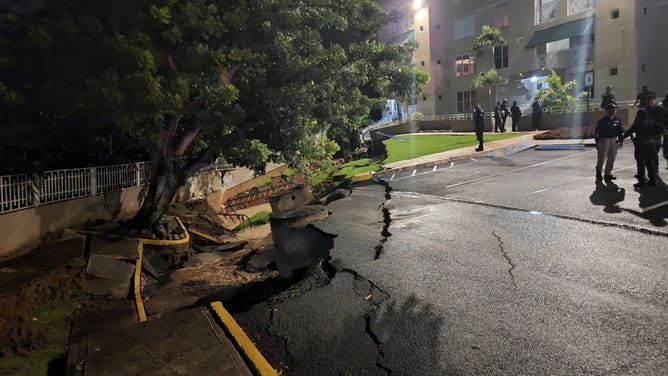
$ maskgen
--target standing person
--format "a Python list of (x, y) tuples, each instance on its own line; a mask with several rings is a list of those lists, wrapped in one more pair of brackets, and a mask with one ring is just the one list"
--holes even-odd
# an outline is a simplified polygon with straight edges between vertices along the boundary
[(502, 120), (501, 127), (501, 133), (503, 133), (506, 131), (505, 124), (506, 126), (506, 121), (507, 119), (510, 114), (510, 112), (507, 106), (507, 99), (503, 99), (503, 100), (501, 104), (501, 116)]
[(605, 110), (610, 103), (612, 103), (616, 105), (616, 100), (614, 95), (612, 92), (612, 87), (610, 86), (606, 86), (606, 88), (605, 92), (602, 96), (602, 100), (601, 102), (600, 109), (605, 111)]
[[(619, 141), (621, 145), (624, 138), (634, 134), (635, 138), (634, 143), (635, 147), (634, 154), (637, 164), (637, 175), (638, 183), (634, 184), (634, 188), (642, 188), (646, 184), (652, 186), (656, 184), (656, 176), (657, 170), (655, 165), (656, 161), (657, 140), (656, 136), (661, 134), (663, 128), (659, 122), (651, 117), (649, 113), (646, 109), (642, 108), (637, 113), (636, 119), (633, 124), (622, 136)], [(646, 171), (649, 180), (645, 181)]]
[(649, 91), (647, 85), (642, 85), (641, 92), (638, 94), (637, 98), (632, 107), (634, 108), (636, 107), (645, 108), (649, 107), (652, 102), (656, 97), (654, 92)]
[(514, 132), (519, 130), (519, 124), (521, 117), (522, 114), (520, 109), (518, 106), (516, 101), (513, 101), (513, 103), (511, 107), (510, 106), (510, 111), (512, 123), (512, 131)]
[(667, 166), (666, 168), (668, 169), (668, 93), (667, 91), (661, 105), (662, 111), (662, 123), (664, 127), (663, 136), (663, 155), (666, 160)]
[[(596, 179), (599, 181), (604, 178), (607, 180), (614, 180), (617, 178), (612, 175), (612, 171), (618, 148), (616, 141), (622, 136), (623, 130), (621, 120), (616, 116), (617, 106), (611, 103), (606, 108), (606, 115), (597, 122), (594, 136), (596, 143), (597, 150)], [(602, 169), (605, 162), (605, 175), (602, 177)], [(621, 147), (621, 143), (618, 145)]]
[(532, 122), (533, 130), (535, 131), (539, 129), (540, 127), (540, 123), (542, 115), (543, 112), (542, 107), (538, 99), (534, 99), (534, 101), (532, 104)]
[(484, 112), (481, 108), (479, 104), (476, 104), (474, 108), (473, 115), (474, 125), (475, 129), (476, 137), (479, 143), (478, 147), (474, 150), (477, 152), (483, 151), (483, 144), (484, 122)]
[(494, 109), (494, 115), (493, 113), (494, 119), (494, 132), (498, 134), (500, 130), (505, 130), (502, 126), (501, 113), (501, 103), (497, 101), (496, 103), (496, 107)]

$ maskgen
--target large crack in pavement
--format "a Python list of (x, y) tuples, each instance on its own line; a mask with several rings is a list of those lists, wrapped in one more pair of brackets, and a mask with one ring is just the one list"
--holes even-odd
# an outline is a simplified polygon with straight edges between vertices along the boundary
[(516, 266), (512, 261), (507, 252), (505, 249), (504, 244), (500, 236), (496, 234), (495, 230), (492, 232), (493, 236), (497, 238), (499, 248), (503, 256), (506, 260), (510, 267), (508, 270), (511, 280), (514, 286), (517, 287), (517, 284), (516, 284), (514, 275), (512, 271)]
[[(390, 298), (390, 294), (380, 288), (372, 281), (360, 275), (357, 271), (343, 267), (339, 272), (351, 274), (354, 278), (353, 285), (353, 291), (362, 297), (365, 301), (369, 303), (371, 307), (365, 311), (364, 316), (365, 325), (364, 326), (365, 332), (376, 346), (377, 356), (375, 364), (378, 368), (382, 369), (388, 375), (392, 375), (392, 371), (389, 367), (385, 366), (382, 362), (385, 356), (383, 344), (378, 336), (372, 329), (372, 314), (379, 309), (381, 304)], [(360, 284), (366, 284), (369, 286), (360, 286)]]
[(384, 246), (388, 239), (392, 235), (389, 231), (389, 227), (392, 221), (390, 210), (385, 206), (387, 201), (391, 199), (391, 195), (390, 193), (392, 190), (391, 186), (385, 181), (381, 179), (377, 182), (384, 187), (385, 191), (385, 199), (386, 201), (381, 204), (379, 208), (382, 210), (383, 217), (383, 221), (384, 225), (381, 231), (381, 235), (382, 237), (378, 244), (375, 247), (374, 260), (379, 259), (383, 255), (384, 251)]
[(270, 330), (274, 323), (276, 308), (274, 307), (269, 307), (269, 322), (265, 329), (265, 332), (268, 336), (276, 338), (282, 343), (285, 355), (283, 363), (286, 367), (289, 367), (290, 356), (291, 356), (288, 346), (288, 339)]

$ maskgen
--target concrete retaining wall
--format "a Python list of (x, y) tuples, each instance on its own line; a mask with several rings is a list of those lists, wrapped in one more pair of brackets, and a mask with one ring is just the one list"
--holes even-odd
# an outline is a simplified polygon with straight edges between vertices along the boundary
[[(379, 133), (390, 135), (397, 135), (409, 133), (414, 133), (422, 131), (437, 131), (470, 132), (474, 132), (474, 125), (472, 120), (449, 120), (427, 121), (413, 120), (413, 121), (377, 130), (370, 133), (374, 140), (383, 140), (388, 138)], [(556, 114), (544, 113), (541, 120), (540, 130), (554, 129), (564, 127), (575, 127), (593, 125), (605, 114), (601, 111), (597, 112), (579, 113), (564, 113)], [(622, 121), (625, 128), (629, 127), (635, 117), (636, 110), (621, 109), (617, 111), (617, 115)], [(520, 119), (519, 131), (528, 131), (532, 130), (532, 117), (524, 117)], [(485, 130), (488, 132), (492, 131), (493, 123), (492, 119), (485, 119)], [(506, 129), (512, 129), (512, 120), (508, 117), (506, 125)]]
[(36, 208), (30, 208), (7, 213), (0, 215), (0, 225), (3, 235), (0, 239), (0, 258), (22, 253), (38, 245), (43, 238), (50, 234), (59, 232), (68, 228), (81, 226), (100, 220), (118, 220), (130, 218), (139, 210), (144, 195), (149, 187), (142, 187), (107, 193), (91, 197), (87, 197), (40, 206)]

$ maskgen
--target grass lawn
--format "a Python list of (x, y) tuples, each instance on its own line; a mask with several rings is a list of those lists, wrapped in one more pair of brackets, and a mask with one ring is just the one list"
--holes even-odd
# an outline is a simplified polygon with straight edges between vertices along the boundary
[[(383, 141), (386, 147), (388, 156), (383, 163), (389, 163), (423, 156), (464, 147), (476, 146), (478, 143), (474, 134), (469, 135), (400, 135), (399, 138), (409, 142), (403, 142), (396, 139), (390, 139)], [(526, 133), (515, 133), (493, 134), (486, 133), (483, 141), (488, 142), (521, 136)]]
[(340, 169), (333, 174), (335, 176), (345, 176), (345, 178), (351, 178), (356, 175), (366, 172), (372, 171), (376, 171), (380, 169), (380, 162), (373, 162), (373, 164), (369, 158), (351, 161), (342, 165), (336, 167)]

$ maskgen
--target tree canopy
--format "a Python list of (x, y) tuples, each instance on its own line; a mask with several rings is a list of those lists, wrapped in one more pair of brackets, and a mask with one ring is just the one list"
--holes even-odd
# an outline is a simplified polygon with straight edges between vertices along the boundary
[[(170, 180), (181, 181), (219, 156), (238, 165), (256, 165), (268, 157), (300, 166), (334, 149), (320, 137), (332, 128), (360, 123), (382, 96), (394, 91), (401, 71), (406, 72), (401, 49), (376, 42), (376, 35), (387, 18), (380, 7), (371, 0), (322, 0), (306, 3), (296, 0), (120, 0), (104, 3), (82, 0), (46, 0), (44, 8), (20, 17), (5, 10), (0, 23), (0, 144), (4, 169), (50, 168), (53, 161), (66, 166), (130, 160), (151, 156), (154, 177), (166, 173), (174, 175)], [(27, 167), (25, 161), (41, 161), (41, 165)]]

